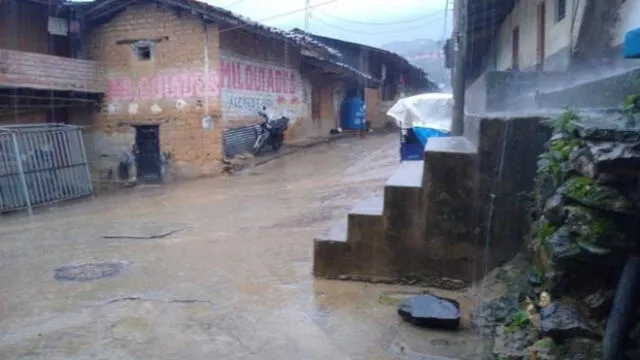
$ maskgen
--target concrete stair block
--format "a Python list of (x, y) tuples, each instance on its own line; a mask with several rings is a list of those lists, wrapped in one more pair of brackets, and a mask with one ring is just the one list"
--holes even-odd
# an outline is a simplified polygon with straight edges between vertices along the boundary
[(385, 184), (384, 199), (384, 217), (386, 221), (385, 235), (383, 241), (378, 244), (374, 250), (375, 257), (374, 265), (378, 273), (382, 276), (399, 276), (404, 274), (416, 272), (422, 265), (421, 257), (425, 254), (424, 241), (424, 220), (421, 215), (423, 207), (423, 195), (422, 182), (424, 165), (422, 161), (407, 161), (402, 163)]
[(364, 276), (374, 275), (374, 261), (375, 255), (374, 250), (377, 244), (381, 242), (384, 236), (384, 228), (383, 209), (384, 199), (381, 197), (374, 197), (363, 201), (358, 204), (349, 212), (348, 217), (347, 239), (352, 251), (354, 254), (354, 262), (351, 269), (352, 274)]
[(372, 271), (374, 243), (379, 242), (384, 232), (383, 211), (383, 198), (379, 197), (364, 199), (352, 209), (344, 220), (334, 225), (327, 234), (314, 240), (314, 259), (313, 272), (315, 276), (330, 277), (335, 277), (343, 275), (372, 276)]
[(478, 152), (476, 146), (465, 137), (431, 138), (425, 149), (425, 170), (423, 178), (424, 198), (425, 240), (426, 256), (422, 258), (425, 264), (422, 275), (430, 275), (452, 277), (467, 281), (472, 281), (477, 257), (476, 247), (478, 238), (477, 187)]
[(350, 262), (350, 248), (347, 243), (347, 216), (333, 224), (326, 233), (314, 239), (314, 251), (313, 274), (317, 276), (324, 276), (333, 277), (343, 274), (349, 270)]

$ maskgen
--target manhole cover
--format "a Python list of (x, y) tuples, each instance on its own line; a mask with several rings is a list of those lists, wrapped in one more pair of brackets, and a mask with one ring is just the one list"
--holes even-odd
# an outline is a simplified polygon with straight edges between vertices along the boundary
[(448, 346), (449, 344), (449, 342), (447, 340), (443, 339), (433, 339), (435, 340), (431, 340), (431, 344), (438, 347), (441, 346)]
[(92, 263), (73, 265), (67, 265), (54, 269), (54, 279), (61, 281), (89, 281), (96, 280), (117, 275), (118, 274), (127, 267), (127, 262), (121, 261), (113, 261), (111, 262), (106, 262)]

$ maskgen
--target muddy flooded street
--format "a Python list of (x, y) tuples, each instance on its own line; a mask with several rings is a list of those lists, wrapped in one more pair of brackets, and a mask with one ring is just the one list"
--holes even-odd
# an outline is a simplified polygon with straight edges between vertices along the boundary
[[(383, 183), (398, 163), (397, 134), (337, 141), (305, 150), (232, 175), (166, 186), (142, 186), (114, 195), (107, 195), (50, 209), (39, 209), (31, 219), (22, 214), (0, 217), (0, 359), (267, 359), (280, 360), (343, 359), (421, 359), (478, 359), (482, 341), (468, 327), (458, 332), (431, 331), (408, 326), (396, 315), (396, 306), (405, 295), (425, 290), (418, 288), (318, 280), (311, 275), (313, 238), (345, 215), (356, 200), (381, 192)], [(466, 293), (444, 293), (465, 302)]]

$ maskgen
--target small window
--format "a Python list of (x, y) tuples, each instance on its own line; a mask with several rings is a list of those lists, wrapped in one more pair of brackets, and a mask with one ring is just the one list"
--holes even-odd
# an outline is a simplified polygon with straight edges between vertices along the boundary
[(147, 46), (142, 46), (137, 49), (137, 56), (138, 60), (142, 61), (146, 61), (151, 59), (151, 47)]
[(138, 41), (132, 45), (132, 49), (138, 61), (148, 61), (152, 60), (153, 56), (153, 42), (149, 41), (142, 40)]
[(566, 0), (556, 0), (557, 7), (556, 10), (556, 22), (558, 22), (564, 19), (566, 15)]

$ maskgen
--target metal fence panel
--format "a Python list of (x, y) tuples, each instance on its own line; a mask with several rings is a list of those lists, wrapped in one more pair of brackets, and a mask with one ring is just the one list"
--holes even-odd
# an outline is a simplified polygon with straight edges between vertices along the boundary
[(260, 129), (260, 125), (252, 125), (250, 126), (246, 126), (224, 130), (223, 135), (223, 146), (225, 157), (232, 157), (236, 155), (252, 151), (253, 146), (257, 138)]
[(37, 124), (35, 125), (13, 125), (0, 127), (0, 212), (23, 209), (92, 194), (93, 190), (90, 175), (87, 158), (84, 147), (82, 129), (76, 126), (57, 124)]

